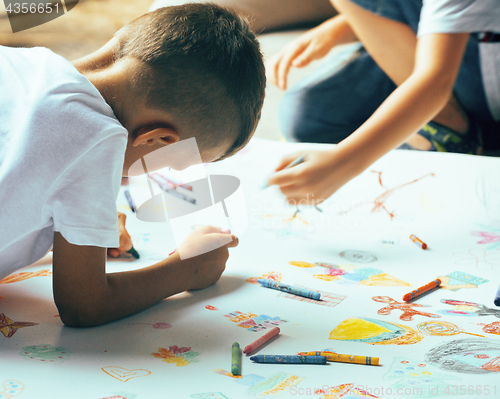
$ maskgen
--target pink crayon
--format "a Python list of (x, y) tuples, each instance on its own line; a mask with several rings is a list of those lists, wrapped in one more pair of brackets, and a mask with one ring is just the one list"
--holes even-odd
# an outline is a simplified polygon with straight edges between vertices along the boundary
[(243, 351), (243, 353), (248, 354), (254, 351), (274, 337), (280, 333), (280, 331), (279, 327), (275, 327), (261, 337), (245, 347)]

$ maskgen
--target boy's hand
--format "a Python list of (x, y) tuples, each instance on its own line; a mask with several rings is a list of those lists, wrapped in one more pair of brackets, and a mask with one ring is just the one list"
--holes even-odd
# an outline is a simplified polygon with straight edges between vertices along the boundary
[(308, 31), (288, 44), (275, 56), (270, 60), (270, 81), (282, 90), (287, 90), (287, 79), (289, 71), (291, 67), (301, 68), (306, 66), (315, 60), (323, 58), (336, 45), (351, 42), (357, 39), (343, 16), (339, 15), (326, 21), (320, 25)]
[[(305, 151), (289, 154), (282, 159), (276, 170), (276, 172), (268, 177), (268, 185), (278, 185), (282, 193), (286, 196), (289, 203), (296, 204), (304, 204), (315, 205), (324, 201), (345, 184), (360, 173), (364, 167), (364, 163), (358, 162), (358, 158), (348, 156), (345, 152), (340, 150), (337, 146), (331, 150), (323, 151)], [(283, 170), (288, 164), (301, 155), (305, 156), (304, 162), (286, 170)]]
[(107, 248), (107, 255), (111, 257), (117, 257), (121, 255), (125, 252), (131, 249), (133, 245), (132, 244), (131, 238), (127, 231), (125, 227), (126, 217), (125, 213), (118, 212), (119, 241), (119, 248)]
[(190, 280), (187, 284), (188, 289), (202, 289), (214, 284), (218, 281), (224, 269), (229, 256), (228, 248), (237, 246), (239, 242), (238, 238), (234, 235), (222, 233), (222, 230), (218, 227), (207, 226), (199, 229), (189, 235), (181, 244), (178, 249), (170, 258), (176, 257), (184, 259), (180, 263), (191, 269)]

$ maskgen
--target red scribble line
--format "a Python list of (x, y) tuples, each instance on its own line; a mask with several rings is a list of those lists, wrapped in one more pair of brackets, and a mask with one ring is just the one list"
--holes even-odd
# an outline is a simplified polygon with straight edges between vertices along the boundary
[[(418, 182), (418, 181), (430, 176), (435, 176), (435, 173), (430, 173), (421, 177), (409, 182), (405, 183), (393, 188), (387, 190), (372, 201), (365, 201), (353, 206), (346, 210), (338, 213), (341, 214), (345, 214), (354, 209), (362, 205), (370, 202), (374, 202), (374, 207), (370, 212), (378, 212), (382, 209), (387, 212), (391, 219), (392, 220), (395, 215), (393, 210), (391, 213), (385, 206), (385, 203), (389, 198), (396, 190), (400, 189), (405, 186)], [(381, 186), (385, 188), (382, 182), (382, 172), (373, 171), (371, 172), (378, 173), (379, 177), (379, 182)]]

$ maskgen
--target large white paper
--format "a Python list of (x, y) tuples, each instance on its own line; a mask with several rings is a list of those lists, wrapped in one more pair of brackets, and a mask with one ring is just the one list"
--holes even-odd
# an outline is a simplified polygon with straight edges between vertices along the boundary
[[(447, 397), (500, 397), (500, 308), (492, 304), (500, 282), (500, 223), (498, 216), (499, 159), (462, 155), (394, 150), (319, 206), (323, 212), (303, 205), (294, 219), (295, 207), (287, 205), (276, 186), (261, 191), (262, 183), (284, 154), (301, 149), (324, 149), (324, 145), (281, 143), (255, 139), (232, 159), (205, 166), (208, 175), (233, 175), (239, 178), (248, 210), (248, 223), (239, 222), (240, 245), (233, 249), (221, 280), (215, 285), (205, 290), (176, 295), (137, 315), (101, 327), (82, 329), (64, 327), (57, 315), (51, 292), (51, 264), (31, 266), (0, 282), (0, 398), (204, 398), (285, 397), (322, 398), (389, 397), (422, 398)], [(231, 344), (238, 341), (243, 348), (276, 325), (282, 333), (255, 353), (262, 354), (295, 354), (301, 351), (327, 350), (345, 354), (379, 357), (381, 366), (334, 363), (318, 365), (255, 364), (243, 355), (241, 377), (231, 376)], [(177, 246), (170, 223), (150, 223), (137, 220), (120, 193), (119, 210), (128, 214), (127, 225), (141, 259), (109, 260), (108, 273), (148, 266), (167, 256)], [(316, 301), (265, 288), (255, 281), (260, 276), (322, 292), (322, 301)], [(407, 305), (401, 296), (437, 278), (443, 280), (443, 287)], [(187, 234), (199, 224), (225, 222), (208, 219), (177, 227)], [(429, 245), (424, 251), (409, 239), (413, 234)], [(152, 194), (144, 183), (141, 203)], [(238, 199), (227, 200), (229, 217)], [(175, 176), (189, 183), (189, 176), (181, 173)]]

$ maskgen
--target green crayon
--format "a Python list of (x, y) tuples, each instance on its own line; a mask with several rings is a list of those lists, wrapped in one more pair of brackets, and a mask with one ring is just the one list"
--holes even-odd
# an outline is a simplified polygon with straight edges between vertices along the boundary
[(139, 259), (140, 257), (139, 253), (132, 247), (131, 249), (126, 252), (130, 253), (135, 259)]
[(232, 346), (232, 358), (231, 371), (233, 375), (240, 375), (241, 373), (241, 353), (239, 343), (235, 342), (234, 342)]

